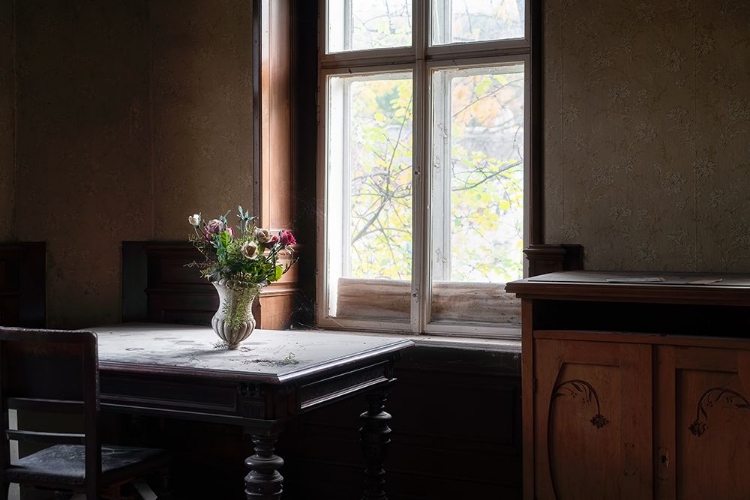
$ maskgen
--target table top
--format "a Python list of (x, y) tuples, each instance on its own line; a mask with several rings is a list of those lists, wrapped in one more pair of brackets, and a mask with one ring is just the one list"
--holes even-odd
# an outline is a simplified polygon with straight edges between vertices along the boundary
[(396, 355), (401, 350), (415, 344), (410, 340), (383, 336), (347, 333), (300, 330), (275, 331), (258, 329), (234, 351), (220, 346), (220, 340), (210, 327), (201, 326), (148, 323), (126, 323), (116, 325), (87, 328), (97, 334), (100, 366), (100, 371), (161, 372), (278, 384), (284, 383), (341, 367)]

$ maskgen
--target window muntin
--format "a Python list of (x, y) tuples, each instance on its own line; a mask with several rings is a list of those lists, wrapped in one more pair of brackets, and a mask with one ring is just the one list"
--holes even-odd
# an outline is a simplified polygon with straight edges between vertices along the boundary
[[(316, 321), (321, 326), (453, 335), (517, 336), (520, 319), (520, 301), (504, 292), (504, 281), (523, 276), (523, 227), (528, 216), (523, 197), (529, 183), (525, 171), (531, 162), (528, 148), (529, 50), (527, 24), (516, 39), (475, 42), (451, 41), (444, 47), (429, 48), (434, 36), (434, 5), (444, 0), (414, 0), (414, 47), (405, 49), (349, 51), (345, 56), (321, 53), (321, 109), (320, 160), (322, 178), (319, 189), (321, 231), (326, 237), (319, 244), (320, 267)], [(347, 274), (353, 261), (342, 254), (351, 247), (353, 209), (347, 203), (350, 168), (331, 169), (356, 131), (342, 115), (344, 98), (333, 98), (341, 82), (357, 83), (401, 71), (413, 78), (412, 90), (411, 169), (411, 241), (398, 249), (411, 251), (410, 280), (384, 276), (383, 269), (397, 262), (376, 254), (367, 256), (370, 262), (381, 262), (379, 272), (364, 272), (357, 277)], [(470, 231), (483, 234), (487, 241), (465, 236)], [(494, 185), (485, 193), (476, 185)], [(384, 117), (371, 113), (371, 122)], [(441, 172), (440, 163), (452, 167)], [(389, 247), (374, 245), (375, 252)], [(487, 173), (482, 182), (472, 180)], [(529, 8), (522, 0), (515, 5)], [(346, 152), (347, 162), (355, 157)]]

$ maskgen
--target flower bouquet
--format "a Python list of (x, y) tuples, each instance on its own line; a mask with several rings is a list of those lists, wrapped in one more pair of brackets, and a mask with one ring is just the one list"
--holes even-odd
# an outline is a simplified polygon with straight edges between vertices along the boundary
[[(195, 232), (189, 239), (206, 259), (187, 264), (199, 268), (201, 275), (207, 278), (216, 288), (220, 298), (220, 307), (212, 320), (212, 327), (219, 337), (232, 349), (236, 349), (241, 341), (247, 338), (253, 331), (255, 323), (251, 310), (252, 303), (262, 287), (279, 280), (296, 260), (294, 253), (295, 238), (290, 231), (283, 230), (274, 235), (267, 229), (257, 227), (252, 216), (240, 206), (236, 215), (240, 223), (232, 228), (227, 219), (228, 212), (219, 218), (205, 221), (199, 213), (190, 216), (189, 221)], [(281, 253), (291, 257), (286, 264), (279, 263)]]

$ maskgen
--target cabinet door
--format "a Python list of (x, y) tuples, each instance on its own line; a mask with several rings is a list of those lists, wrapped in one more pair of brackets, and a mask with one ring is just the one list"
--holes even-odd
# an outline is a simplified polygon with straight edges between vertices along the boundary
[(653, 497), (652, 396), (652, 346), (638, 344), (537, 339), (534, 346), (536, 389), (534, 396), (534, 411), (535, 495), (539, 500), (645, 499)]
[(657, 350), (657, 379), (655, 404), (656, 412), (656, 490), (658, 499), (747, 499), (750, 491), (750, 369), (750, 356), (747, 350), (660, 346)]

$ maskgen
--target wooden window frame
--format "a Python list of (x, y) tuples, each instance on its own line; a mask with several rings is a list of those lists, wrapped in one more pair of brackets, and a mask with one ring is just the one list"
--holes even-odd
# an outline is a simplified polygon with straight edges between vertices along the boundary
[[(283, 294), (295, 299), (285, 305), (294, 309), (296, 325), (313, 326), (316, 297), (316, 242), (321, 234), (316, 224), (317, 196), (316, 150), (320, 109), (317, 102), (318, 79), (318, 22), (320, 3), (309, 0), (253, 0), (254, 33), (253, 38), (254, 138), (254, 209), (260, 216), (261, 224), (271, 227), (285, 227), (294, 230), (301, 242), (299, 260), (295, 273), (285, 276)], [(582, 267), (582, 248), (577, 245), (551, 245), (544, 242), (543, 96), (543, 0), (529, 0), (529, 64), (530, 80), (529, 119), (530, 165), (527, 172), (527, 190), (525, 196), (529, 209), (526, 232), (528, 236), (526, 253), (529, 276), (553, 270)], [(428, 48), (427, 55), (434, 58), (448, 57), (455, 48), (448, 45)], [(346, 52), (329, 56), (330, 61), (347, 59)], [(388, 62), (398, 61), (397, 52)]]

